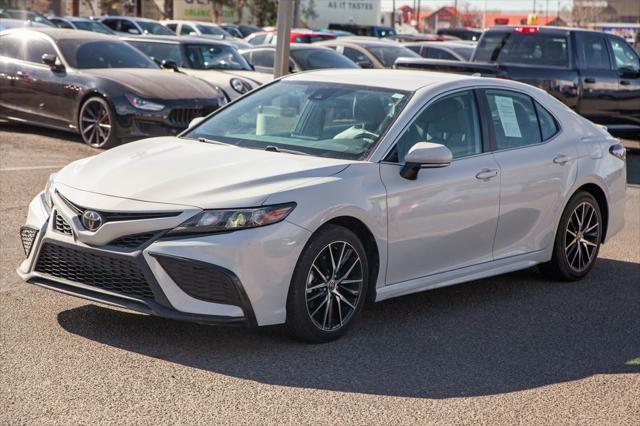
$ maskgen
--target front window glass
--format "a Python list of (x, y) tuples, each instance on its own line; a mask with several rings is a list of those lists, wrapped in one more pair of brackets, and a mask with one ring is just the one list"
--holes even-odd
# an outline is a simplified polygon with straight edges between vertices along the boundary
[(613, 51), (617, 69), (624, 72), (640, 72), (640, 61), (638, 56), (628, 44), (622, 40), (616, 39), (610, 39), (611, 45)]
[(183, 62), (180, 50), (180, 46), (177, 44), (166, 43), (148, 42), (135, 40), (137, 41), (130, 41), (128, 42), (157, 63), (160, 63), (164, 60), (170, 60), (175, 62), (179, 66), (183, 66)]
[(64, 57), (71, 67), (83, 69), (98, 68), (159, 68), (156, 64), (137, 49), (124, 42), (107, 40), (93, 41), (88, 41), (77, 39), (58, 40), (58, 45)]
[(367, 49), (386, 67), (392, 67), (398, 57), (411, 57), (420, 58), (420, 55), (404, 47), (398, 46), (372, 46)]
[(343, 56), (333, 51), (326, 49), (296, 49), (291, 51), (291, 56), (293, 59), (299, 66), (301, 70), (308, 70), (330, 68), (358, 68), (358, 66), (350, 60)]
[(137, 21), (138, 24), (142, 29), (144, 33), (158, 35), (174, 35), (174, 33), (166, 27), (156, 22), (146, 21)]
[(93, 21), (75, 21), (74, 24), (77, 29), (107, 34), (115, 34), (107, 26), (99, 22)]
[(611, 68), (609, 56), (605, 42), (604, 37), (600, 36), (595, 36), (590, 34), (586, 34), (581, 37), (582, 52), (581, 52), (585, 68), (590, 69), (604, 69), (608, 70)]
[(191, 68), (198, 69), (217, 69), (240, 70), (251, 70), (250, 66), (243, 56), (242, 56), (232, 47), (220, 44), (221, 45), (186, 45), (186, 55), (190, 64)]
[(206, 138), (249, 148), (264, 149), (270, 146), (280, 149), (289, 149), (317, 156), (357, 160), (364, 159), (375, 146), (382, 135), (404, 107), (408, 93), (388, 89), (315, 82), (285, 82), (272, 84), (231, 104), (186, 135), (190, 138)]
[(228, 34), (224, 29), (211, 25), (197, 25), (198, 30), (203, 34), (208, 35), (229, 36), (229, 32)]
[(486, 90), (486, 96), (489, 107), (495, 135), (497, 147), (499, 149), (517, 148), (542, 142), (541, 134), (533, 101), (529, 96), (522, 94), (509, 91), (497, 90)]
[(43, 39), (33, 37), (35, 38), (28, 38), (27, 41), (26, 55), (25, 60), (31, 62), (40, 64), (42, 61), (42, 56), (45, 54), (56, 56), (56, 52), (54, 48), (48, 40)]
[(458, 158), (481, 153), (482, 149), (479, 116), (473, 92), (469, 91), (464, 91), (446, 97), (433, 103), (420, 114), (399, 139), (396, 148), (390, 157), (388, 161), (404, 163), (404, 159), (410, 148), (419, 142), (430, 142), (442, 144), (451, 150), (454, 158)]

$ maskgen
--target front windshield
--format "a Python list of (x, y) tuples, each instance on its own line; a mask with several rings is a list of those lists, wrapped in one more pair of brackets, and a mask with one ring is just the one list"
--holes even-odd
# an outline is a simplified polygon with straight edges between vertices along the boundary
[(137, 21), (137, 23), (142, 29), (144, 33), (156, 35), (174, 35), (176, 34), (166, 27), (156, 22), (148, 21)]
[(420, 58), (420, 55), (411, 50), (401, 46), (395, 46), (392, 45), (388, 46), (372, 46), (367, 49), (386, 67), (392, 67), (398, 57), (409, 57)]
[(293, 150), (316, 156), (354, 160), (364, 159), (375, 146), (386, 130), (397, 117), (409, 97), (407, 92), (390, 89), (332, 83), (281, 81), (270, 85), (234, 102), (184, 136), (191, 138), (204, 138), (249, 148), (264, 149), (270, 146), (284, 150)]
[(89, 41), (78, 39), (65, 39), (58, 41), (58, 45), (64, 57), (71, 67), (80, 69), (103, 68), (159, 68), (155, 63), (139, 51), (125, 42), (109, 40)]
[(105, 25), (99, 22), (95, 21), (74, 21), (73, 23), (77, 29), (107, 34), (115, 34), (112, 30)]
[(196, 26), (198, 27), (197, 28), (202, 34), (209, 35), (230, 36), (230, 34), (223, 29), (222, 28), (211, 25), (204, 25), (200, 24)]
[(244, 70), (253, 70), (244, 57), (237, 52), (237, 50), (232, 47), (221, 44), (219, 45), (199, 44), (194, 44), (185, 46), (185, 52), (191, 68), (198, 69)]
[(177, 43), (163, 43), (151, 41), (139, 40), (133, 40), (128, 42), (157, 63), (160, 63), (164, 60), (170, 60), (176, 63), (179, 67), (183, 67), (183, 62), (180, 47)]

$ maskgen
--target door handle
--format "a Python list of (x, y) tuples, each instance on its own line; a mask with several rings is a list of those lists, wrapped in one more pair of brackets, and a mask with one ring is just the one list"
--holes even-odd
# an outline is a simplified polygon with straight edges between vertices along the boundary
[(559, 154), (553, 159), (553, 163), (561, 165), (563, 165), (570, 161), (571, 160), (569, 156), (563, 154)]
[(480, 180), (488, 180), (497, 176), (498, 174), (498, 170), (496, 169), (489, 169), (485, 168), (476, 174), (476, 178)]
[(630, 81), (626, 80), (621, 80), (620, 83), (622, 85), (630, 85), (631, 83)]
[(597, 79), (588, 77), (584, 79), (584, 82), (587, 83), (596, 83), (596, 80)]

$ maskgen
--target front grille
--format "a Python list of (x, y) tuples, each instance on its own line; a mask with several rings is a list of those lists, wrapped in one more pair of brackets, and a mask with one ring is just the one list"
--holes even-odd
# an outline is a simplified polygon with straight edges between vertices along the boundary
[(156, 257), (159, 263), (171, 278), (184, 292), (193, 297), (204, 301), (241, 306), (241, 301), (239, 293), (233, 278), (221, 268), (213, 265), (182, 259), (157, 255)]
[(97, 254), (65, 246), (49, 243), (45, 243), (40, 252), (36, 264), (35, 271), (56, 277), (106, 290), (139, 299), (153, 299), (153, 294), (140, 267), (133, 259), (122, 257), (114, 257)]
[(131, 249), (136, 248), (142, 245), (151, 239), (157, 234), (154, 233), (144, 233), (140, 234), (130, 235), (120, 237), (113, 241), (108, 244), (109, 245), (124, 248), (129, 248)]
[[(139, 220), (172, 217), (180, 215), (181, 211), (171, 212), (111, 212), (96, 210), (93, 211), (98, 212), (103, 219), (103, 223), (114, 221)], [(77, 215), (81, 216), (87, 210), (93, 210), (89, 208), (83, 207), (73, 203), (58, 193), (60, 197)]]
[(137, 118), (134, 118), (134, 122), (139, 132), (147, 136), (161, 136), (172, 135), (176, 134), (183, 129), (178, 129), (157, 121), (145, 120)]
[(172, 109), (169, 115), (169, 121), (172, 125), (186, 128), (193, 119), (197, 117), (203, 117), (209, 114), (214, 111), (219, 107), (215, 106), (206, 106), (208, 107), (188, 108), (176, 108)]
[(20, 235), (23, 248), (26, 257), (28, 257), (31, 251), (33, 244), (38, 233), (38, 230), (27, 226), (22, 226), (20, 229)]
[(54, 215), (54, 230), (65, 235), (72, 235), (72, 230), (70, 226), (65, 220), (65, 219), (56, 212)]

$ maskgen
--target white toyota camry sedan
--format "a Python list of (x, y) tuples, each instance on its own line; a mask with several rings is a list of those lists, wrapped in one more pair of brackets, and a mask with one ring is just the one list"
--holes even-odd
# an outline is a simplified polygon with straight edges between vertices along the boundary
[(542, 270), (558, 280), (576, 280), (585, 276), (595, 264), (599, 247), (623, 228), (626, 179), (624, 147), (602, 128), (587, 121), (538, 88), (510, 81), (414, 71), (382, 70), (327, 70), (296, 74), (273, 82), (227, 105), (177, 137), (160, 137), (132, 143), (70, 164), (51, 177), (44, 191), (32, 201), (21, 235), (26, 257), (17, 271), (25, 281), (60, 292), (153, 315), (204, 323), (255, 326), (285, 323), (294, 336), (316, 343), (341, 336), (360, 314), (363, 304), (539, 265)]

